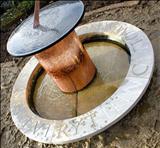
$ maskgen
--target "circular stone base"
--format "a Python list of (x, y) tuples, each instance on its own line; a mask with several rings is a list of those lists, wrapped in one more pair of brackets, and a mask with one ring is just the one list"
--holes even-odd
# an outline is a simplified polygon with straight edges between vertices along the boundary
[(36, 82), (34, 91), (33, 96), (33, 105), (38, 114), (42, 117), (48, 119), (53, 119), (58, 120), (70, 118), (78, 116), (87, 112), (104, 102), (107, 99), (117, 90), (121, 83), (124, 79), (128, 71), (129, 67), (129, 57), (127, 53), (119, 46), (112, 43), (105, 42), (100, 41), (96, 42), (85, 43), (84, 45), (92, 60), (97, 68), (97, 73), (93, 81), (84, 89), (75, 93), (64, 93), (60, 91), (60, 90), (49, 76), (44, 72), (39, 76)]
[[(116, 90), (108, 99), (107, 97), (100, 101), (97, 107), (92, 100), (93, 106), (90, 108), (81, 108), (80, 115), (68, 119), (58, 120), (42, 118), (42, 115), (38, 115), (36, 109), (33, 105), (36, 100), (32, 99), (33, 90), (34, 86), (33, 85), (36, 80), (38, 76), (38, 72), (41, 68), (38, 62), (35, 58), (31, 58), (29, 62), (25, 66), (19, 75), (14, 85), (11, 100), (11, 112), (12, 118), (15, 124), (20, 131), (28, 137), (34, 140), (45, 143), (63, 144), (65, 143), (74, 142), (85, 138), (90, 137), (106, 129), (117, 122), (127, 114), (138, 102), (145, 92), (148, 86), (152, 76), (154, 64), (154, 55), (152, 46), (147, 36), (141, 30), (134, 26), (130, 24), (122, 22), (112, 21), (104, 21), (100, 22), (96, 22), (84, 25), (79, 27), (75, 30), (84, 44), (88, 43), (88, 39), (97, 40), (97, 35), (101, 41), (107, 38), (107, 40), (115, 43), (124, 48), (131, 56), (130, 61), (129, 69), (125, 78), (118, 88), (118, 85), (114, 85)], [(109, 81), (106, 81), (106, 84), (102, 85), (97, 84), (98, 88), (93, 87), (90, 95), (87, 90), (91, 89), (91, 87), (96, 79), (87, 87), (81, 92), (82, 99), (81, 103), (87, 104), (86, 100), (90, 98), (82, 97), (87, 95), (94, 96), (97, 98), (102, 95), (102, 99), (104, 97), (102, 94), (98, 94), (99, 91), (103, 90), (104, 86), (107, 88), (105, 85), (109, 85)], [(99, 55), (94, 59), (92, 56), (94, 62), (101, 60), (108, 54), (102, 54), (101, 56), (102, 49), (96, 50)], [(105, 60), (104, 65), (113, 61), (113, 56), (103, 59)], [(108, 70), (102, 68), (105, 72), (101, 78), (107, 80), (108, 76), (107, 75)], [(100, 66), (96, 65), (98, 70), (101, 69)], [(114, 71), (119, 75), (121, 73), (118, 71)], [(114, 70), (115, 66), (111, 66), (111, 69)], [(114, 61), (119, 60), (115, 56)], [(99, 36), (99, 34), (103, 34), (103, 36)], [(122, 62), (117, 62), (118, 65)], [(108, 80), (113, 80), (112, 77)], [(91, 51), (95, 49), (92, 47)], [(87, 48), (89, 48), (89, 43)], [(110, 76), (114, 76), (114, 74)], [(113, 85), (114, 83), (110, 83)]]

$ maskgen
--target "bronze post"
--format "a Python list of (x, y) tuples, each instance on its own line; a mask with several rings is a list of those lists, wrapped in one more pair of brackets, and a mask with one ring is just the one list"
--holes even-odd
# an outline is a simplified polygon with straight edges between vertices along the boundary
[(39, 18), (40, 4), (40, 0), (35, 0), (34, 14), (34, 18), (33, 27), (34, 28), (38, 27), (40, 22), (39, 23)]

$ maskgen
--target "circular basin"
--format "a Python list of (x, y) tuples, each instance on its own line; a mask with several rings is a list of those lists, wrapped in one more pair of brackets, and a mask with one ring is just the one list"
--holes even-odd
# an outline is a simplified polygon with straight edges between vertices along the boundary
[(152, 46), (147, 36), (139, 29), (131, 24), (115, 21), (104, 21), (100, 22), (95, 22), (77, 27), (75, 31), (79, 36), (82, 42), (96, 66), (97, 70), (97, 73), (93, 81), (86, 87), (77, 93), (68, 94), (62, 93), (44, 71), (36, 59), (32, 57), (22, 70), (17, 79), (13, 88), (11, 100), (11, 113), (13, 121), (19, 130), (28, 137), (34, 140), (45, 143), (63, 144), (65, 143), (74, 142), (94, 135), (106, 129), (117, 122), (127, 114), (138, 102), (145, 92), (148, 86), (152, 76), (154, 64), (154, 55)]
[[(75, 117), (85, 113), (89, 111), (102, 103), (112, 95), (122, 83), (128, 71), (129, 67), (129, 61), (130, 57), (124, 49), (117, 45), (112, 43), (108, 43), (107, 37), (105, 41), (94, 41), (90, 40), (90, 42), (83, 44), (97, 68), (97, 73), (93, 81), (86, 87), (82, 90), (75, 93), (65, 93), (61, 92), (52, 79), (43, 69), (39, 75), (33, 83), (35, 84), (33, 88), (33, 93), (30, 99), (34, 102), (30, 103), (34, 109), (37, 113), (39, 115), (44, 118), (48, 119), (52, 119), (59, 120)], [(103, 35), (98, 34), (97, 38), (99, 38)], [(93, 36), (97, 35), (96, 33), (91, 35)], [(86, 35), (87, 40), (89, 40)]]

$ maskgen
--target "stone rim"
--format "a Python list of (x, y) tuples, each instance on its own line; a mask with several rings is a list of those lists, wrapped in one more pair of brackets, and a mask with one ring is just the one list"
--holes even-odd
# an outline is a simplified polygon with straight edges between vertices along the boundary
[[(114, 33), (122, 37), (125, 42), (129, 48), (131, 55), (131, 60), (129, 70), (123, 83), (110, 98), (92, 110), (82, 115), (70, 119), (60, 120), (50, 120), (44, 119), (40, 117), (33, 113), (27, 104), (27, 99), (26, 101), (27, 92), (23, 90), (25, 90), (28, 86), (29, 77), (32, 72), (35, 71), (35, 65), (38, 65), (38, 61), (33, 57), (26, 65), (18, 77), (13, 89), (11, 100), (11, 113), (13, 121), (23, 134), (32, 139), (40, 142), (47, 143), (61, 144), (78, 141), (88, 137), (92, 136), (101, 132), (117, 122), (127, 114), (138, 102), (145, 92), (148, 86), (152, 76), (154, 64), (154, 55), (152, 46), (147, 36), (141, 30), (134, 26), (130, 24), (124, 22), (112, 21), (103, 21), (101, 22), (96, 22), (84, 25), (77, 28), (76, 29), (77, 34), (80, 35), (93, 32), (109, 32)], [(20, 79), (26, 82), (19, 84)], [(28, 66), (31, 69), (27, 70)], [(67, 134), (70, 133), (70, 135)]]

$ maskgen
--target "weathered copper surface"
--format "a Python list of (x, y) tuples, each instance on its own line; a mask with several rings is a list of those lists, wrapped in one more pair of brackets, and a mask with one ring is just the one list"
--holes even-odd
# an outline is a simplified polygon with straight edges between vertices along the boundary
[(62, 40), (53, 46), (46, 50), (39, 53), (35, 55), (38, 60), (43, 67), (52, 78), (54, 81), (63, 92), (75, 92), (83, 88), (92, 80), (94, 76), (96, 71), (95, 66), (91, 60), (88, 54), (85, 49), (82, 45), (79, 39), (79, 38), (74, 31), (67, 36)]

